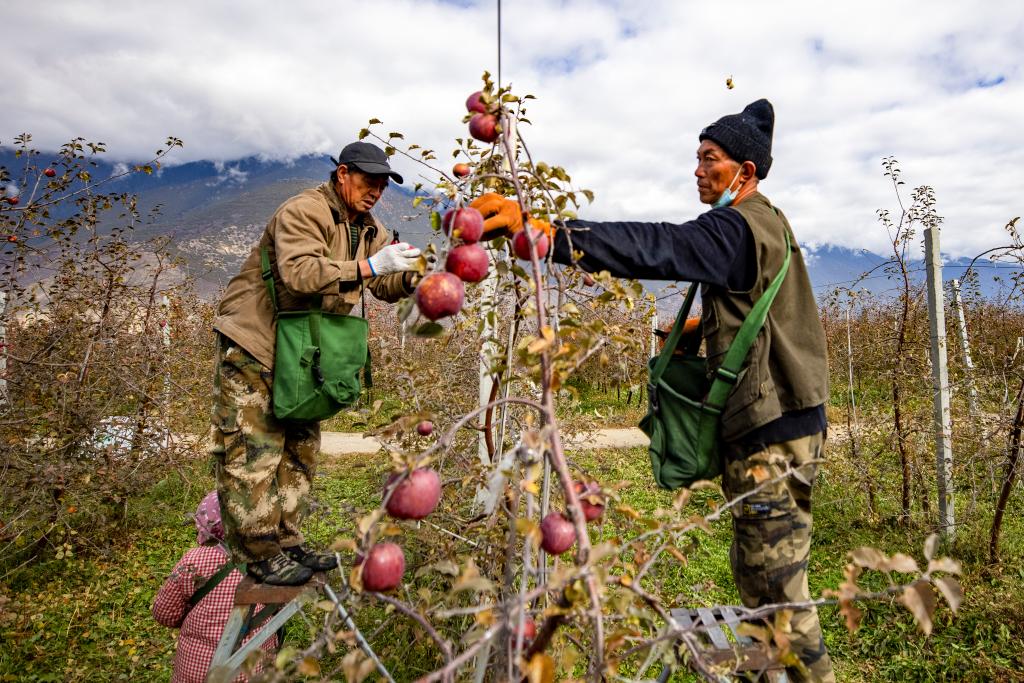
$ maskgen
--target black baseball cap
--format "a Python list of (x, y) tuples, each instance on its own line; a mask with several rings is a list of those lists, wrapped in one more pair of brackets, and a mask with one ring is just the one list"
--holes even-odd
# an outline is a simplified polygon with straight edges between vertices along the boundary
[(342, 164), (368, 174), (385, 174), (389, 176), (399, 184), (404, 183), (401, 175), (392, 170), (388, 162), (388, 157), (384, 151), (372, 144), (360, 141), (348, 144), (341, 151), (336, 160), (332, 158), (336, 166)]

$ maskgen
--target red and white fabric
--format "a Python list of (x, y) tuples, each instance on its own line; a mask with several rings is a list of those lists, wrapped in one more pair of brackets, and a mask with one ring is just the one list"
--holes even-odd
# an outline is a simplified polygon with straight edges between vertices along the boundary
[[(171, 683), (204, 683), (215, 650), (233, 607), (235, 590), (243, 577), (236, 569), (230, 573), (189, 612), (180, 627)], [(160, 624), (176, 628), (187, 608), (187, 602), (192, 593), (229, 560), (224, 550), (219, 545), (204, 545), (187, 550), (156, 596), (152, 610), (153, 616)], [(273, 654), (277, 646), (276, 633), (261, 646), (262, 651)], [(235, 683), (247, 681), (244, 675), (238, 675)], [(255, 632), (245, 637), (247, 642)], [(259, 666), (252, 673), (258, 672), (263, 667)], [(257, 613), (263, 605), (256, 605)]]

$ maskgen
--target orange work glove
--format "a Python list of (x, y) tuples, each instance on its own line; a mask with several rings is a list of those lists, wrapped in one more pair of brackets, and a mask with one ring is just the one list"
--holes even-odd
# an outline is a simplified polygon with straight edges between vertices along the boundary
[(482, 239), (489, 240), (500, 236), (513, 234), (522, 230), (522, 218), (520, 206), (516, 201), (503, 197), (495, 193), (485, 193), (471, 202), (470, 206), (480, 212), (484, 218), (484, 229)]
[(531, 218), (529, 221), (530, 225), (533, 229), (541, 231), (550, 238), (553, 234), (553, 229), (550, 223), (541, 219)]
[[(513, 235), (522, 230), (522, 217), (520, 205), (514, 200), (503, 197), (495, 193), (486, 193), (471, 202), (469, 206), (479, 211), (484, 218), (484, 228), (482, 239), (486, 241), (503, 235)], [(550, 238), (553, 234), (553, 229), (549, 222), (539, 219), (531, 218), (529, 222), (534, 229), (540, 230)]]

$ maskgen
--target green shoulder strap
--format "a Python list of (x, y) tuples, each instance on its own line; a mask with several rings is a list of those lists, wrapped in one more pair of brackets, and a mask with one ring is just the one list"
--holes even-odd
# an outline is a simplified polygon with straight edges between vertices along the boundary
[(275, 287), (267, 247), (263, 246), (261, 249), (261, 275), (264, 282), (275, 313), (278, 311), (278, 306)]
[(724, 359), (716, 371), (714, 379), (705, 402), (705, 408), (714, 414), (719, 414), (724, 407), (725, 399), (739, 378), (739, 373), (753, 343), (763, 326), (770, 308), (788, 271), (791, 252), (791, 244), (788, 231), (785, 231), (786, 252), (782, 266), (766, 290), (753, 306), (750, 312), (746, 317), (725, 355)]
[(187, 601), (189, 610), (194, 607), (215, 588), (233, 570), (237, 568), (244, 573), (246, 564), (238, 564), (234, 563), (229, 560), (201, 586), (193, 592)]
[(676, 320), (653, 369), (649, 381), (650, 385), (657, 386), (677, 347), (698, 288), (696, 283), (691, 283), (683, 303), (677, 315)]

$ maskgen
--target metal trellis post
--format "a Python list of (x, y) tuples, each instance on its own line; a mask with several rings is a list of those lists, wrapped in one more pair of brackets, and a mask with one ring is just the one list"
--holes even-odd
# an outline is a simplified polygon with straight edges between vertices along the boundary
[(952, 425), (947, 360), (947, 343), (944, 314), (941, 262), (939, 242), (939, 228), (933, 227), (924, 230), (931, 349), (936, 455), (936, 473), (938, 493), (939, 524), (944, 537), (953, 538), (955, 531), (955, 525), (952, 474), (953, 457), (951, 443)]

